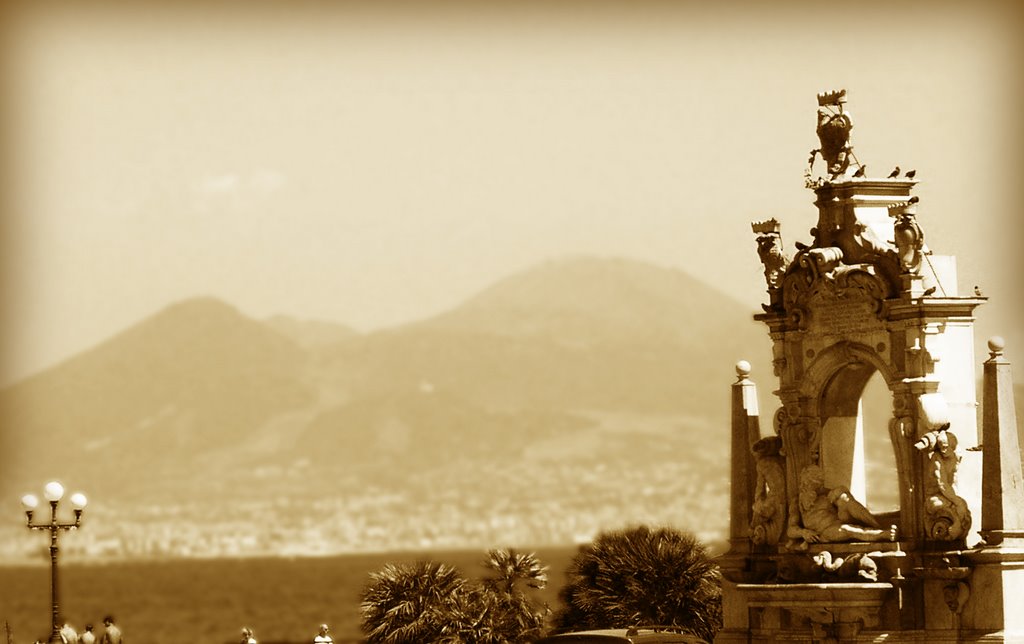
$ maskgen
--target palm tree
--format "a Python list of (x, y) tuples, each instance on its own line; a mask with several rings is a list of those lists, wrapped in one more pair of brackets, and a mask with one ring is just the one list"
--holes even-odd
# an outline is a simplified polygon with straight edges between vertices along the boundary
[(484, 565), (494, 575), (483, 580), (483, 587), (490, 595), (493, 600), (491, 619), (494, 631), (512, 642), (523, 641), (539, 636), (544, 628), (546, 618), (549, 613), (547, 606), (536, 607), (527, 594), (526, 588), (536, 590), (544, 588), (547, 582), (547, 566), (543, 565), (534, 553), (523, 553), (510, 549), (493, 549), (488, 552)]
[(362, 626), (368, 644), (417, 644), (442, 641), (458, 624), (457, 616), (465, 612), (467, 582), (455, 568), (442, 563), (420, 561), (411, 565), (387, 564), (380, 572), (370, 574), (370, 583), (364, 591), (361, 604)]
[(564, 607), (555, 618), (559, 630), (580, 630), (590, 628), (619, 628), (642, 624), (674, 625), (686, 628), (710, 642), (721, 625), (721, 590), (717, 567), (710, 560), (704, 547), (690, 534), (666, 528), (653, 529), (641, 526), (621, 531), (601, 533), (592, 544), (582, 547), (570, 564), (567, 584), (559, 593)]
[(495, 575), (485, 579), (483, 584), (496, 592), (506, 595), (511, 595), (523, 592), (518, 589), (517, 584), (521, 583), (532, 589), (542, 589), (546, 586), (548, 567), (542, 564), (535, 553), (521, 553), (511, 548), (506, 549), (493, 549), (489, 551), (483, 565)]
[(512, 549), (495, 549), (489, 551), (483, 565), (492, 573), (478, 584), (467, 587), (458, 614), (452, 614), (451, 628), (440, 644), (508, 644), (532, 641), (541, 635), (549, 612), (546, 606), (534, 606), (525, 590), (543, 588), (547, 580), (547, 567), (541, 564), (534, 553), (520, 553)]
[(531, 641), (541, 634), (548, 613), (547, 606), (539, 608), (530, 601), (526, 590), (543, 588), (547, 580), (547, 567), (541, 564), (534, 553), (524, 554), (511, 549), (499, 549), (488, 551), (484, 566), (492, 573), (479, 583), (470, 583), (455, 569), (440, 563), (421, 562), (411, 566), (388, 564), (379, 572), (372, 574), (361, 603), (362, 625), (368, 644), (509, 644)]

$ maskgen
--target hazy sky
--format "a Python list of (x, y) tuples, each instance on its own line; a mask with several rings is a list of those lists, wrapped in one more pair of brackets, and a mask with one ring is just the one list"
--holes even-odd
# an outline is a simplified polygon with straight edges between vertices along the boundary
[(423, 3), (404, 5), (279, 3), (273, 12), (263, 4), (152, 6), (144, 10), (85, 3), (8, 10), (4, 84), (4, 356), (0, 383), (26, 375), (95, 344), (174, 301), (201, 294), (218, 296), (257, 318), (278, 313), (343, 322), (365, 330), (409, 321), (449, 308), (500, 278), (551, 258), (583, 253), (633, 258), (680, 269), (721, 287), (756, 312), (766, 295), (749, 221), (780, 218), (785, 242), (808, 241), (817, 216), (802, 176), (814, 135), (816, 92), (847, 87), (856, 154), (873, 175), (885, 176), (895, 164), (919, 170), (920, 221), (933, 251), (959, 256), (962, 293), (979, 283), (992, 300), (978, 311), (978, 335), (1006, 334), (1011, 360), (1024, 336), (1019, 317), (1020, 225), (1021, 127), (1020, 20), (1003, 5), (914, 3), (899, 9), (873, 3), (699, 4), (693, 3)]

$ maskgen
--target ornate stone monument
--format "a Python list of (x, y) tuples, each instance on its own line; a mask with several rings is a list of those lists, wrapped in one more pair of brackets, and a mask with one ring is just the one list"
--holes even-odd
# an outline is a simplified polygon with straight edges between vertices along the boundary
[[(765, 436), (761, 431), (750, 365), (741, 362), (733, 389), (731, 548), (722, 560), (725, 625), (715, 642), (912, 642), (1024, 641), (1024, 496), (1009, 368), (1000, 339), (990, 341), (991, 356), (984, 366), (984, 411), (982, 432), (977, 425), (972, 313), (986, 298), (958, 293), (955, 258), (936, 255), (925, 243), (912, 172), (873, 179), (854, 155), (849, 136), (853, 126), (844, 90), (818, 95), (817, 132), (821, 146), (812, 152), (806, 179), (819, 214), (810, 244), (798, 244), (792, 257), (785, 252), (779, 223), (773, 219), (753, 224), (769, 297), (757, 319), (769, 327), (780, 405)], [(865, 488), (864, 464), (854, 455), (865, 429), (860, 402), (869, 378), (878, 374), (891, 395), (891, 416), (886, 431), (897, 469), (899, 509), (875, 513), (860, 495)], [(825, 161), (824, 175), (813, 175), (817, 155)]]

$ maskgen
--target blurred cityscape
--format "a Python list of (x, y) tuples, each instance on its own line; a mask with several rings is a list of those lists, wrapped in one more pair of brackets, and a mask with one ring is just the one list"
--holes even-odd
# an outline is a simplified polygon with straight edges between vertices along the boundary
[[(562, 545), (589, 541), (598, 532), (642, 523), (673, 526), (692, 532), (707, 545), (726, 538), (728, 483), (724, 476), (707, 476), (701, 468), (685, 462), (660, 462), (646, 468), (626, 463), (586, 465), (579, 462), (557, 466), (518, 464), (497, 471), (468, 463), (413, 480), (403, 489), (370, 486), (351, 495), (298, 502), (292, 497), (245, 498), (229, 503), (210, 497), (175, 503), (106, 505), (98, 498), (86, 510), (82, 528), (61, 540), (62, 558), (91, 561), (127, 558), (171, 557), (308, 556), (380, 551)], [(7, 563), (48, 562), (48, 540), (12, 521), (4, 521), (0, 531), (0, 559)], [(252, 475), (264, 479), (298, 477), (300, 470), (269, 467)]]

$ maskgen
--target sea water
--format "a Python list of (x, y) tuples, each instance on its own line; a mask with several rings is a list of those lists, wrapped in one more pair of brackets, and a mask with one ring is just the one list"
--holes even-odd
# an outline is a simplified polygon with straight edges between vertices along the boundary
[[(104, 615), (112, 615), (128, 641), (150, 644), (226, 644), (239, 641), (242, 626), (253, 628), (260, 644), (311, 642), (321, 623), (328, 623), (338, 644), (361, 641), (359, 601), (371, 573), (379, 570), (387, 563), (409, 563), (421, 560), (441, 561), (457, 567), (470, 579), (485, 574), (481, 564), (486, 554), (482, 551), (382, 553), (327, 557), (152, 560), (60, 565), (58, 587), (61, 618), (80, 631), (90, 622), (100, 634)], [(7, 644), (8, 629), (12, 644), (27, 644), (48, 638), (51, 620), (50, 569), (46, 565), (0, 566), (0, 644)], [(557, 592), (564, 583), (564, 571), (575, 551), (574, 547), (537, 549), (540, 560), (550, 567), (548, 587), (536, 595), (537, 601), (557, 608)]]

